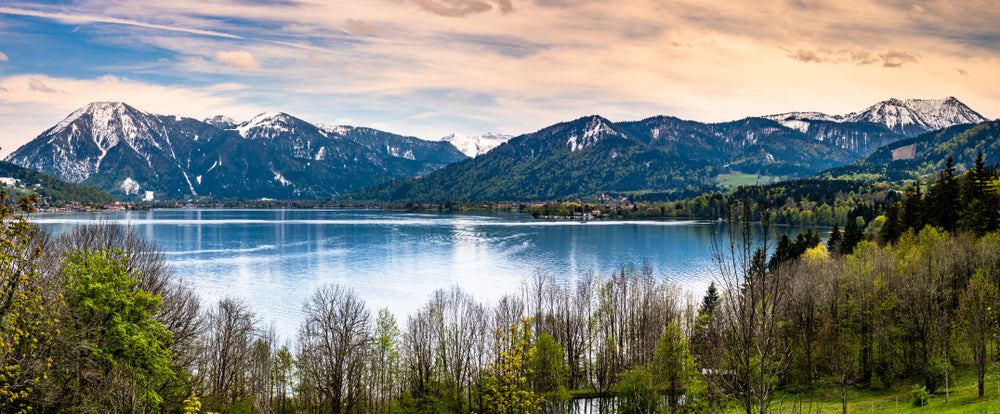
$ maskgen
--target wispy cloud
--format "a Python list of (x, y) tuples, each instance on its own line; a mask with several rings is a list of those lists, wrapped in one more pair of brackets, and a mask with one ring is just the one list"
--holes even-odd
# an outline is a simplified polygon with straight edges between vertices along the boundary
[(381, 28), (371, 24), (369, 24), (361, 20), (351, 19), (346, 19), (344, 23), (346, 30), (353, 34), (358, 35), (373, 35), (377, 34), (381, 32)]
[[(60, 94), (31, 90), (28, 77), (17, 84), (1, 83), (13, 93), (55, 97), (65, 93), (82, 102), (88, 94), (108, 99), (99, 89), (66, 87), (77, 64), (90, 71), (76, 76), (93, 84), (96, 74), (111, 73), (124, 84), (142, 78), (143, 90), (157, 86), (195, 91), (184, 99), (208, 96), (220, 104), (216, 111), (231, 113), (244, 106), (281, 110), (321, 123), (346, 118), (363, 125), (384, 125), (396, 132), (434, 138), (452, 132), (478, 133), (487, 130), (522, 133), (585, 114), (597, 113), (622, 120), (665, 113), (705, 121), (724, 121), (752, 115), (805, 109), (844, 114), (886, 97), (927, 97), (955, 95), (989, 117), (1000, 113), (1000, 85), (993, 81), (1000, 69), (1000, 12), (997, 8), (935, 0), (913, 2), (865, 0), (764, 0), (757, 2), (685, 0), (352, 0), (210, 1), (130, 2), (119, 0), (66, 0), (58, 6), (39, 3), (4, 3), (0, 18), (28, 16), (66, 24), (64, 30), (95, 48), (76, 55), (46, 55), (44, 46), (35, 54), (5, 44), (2, 48), (18, 62), (3, 63), (4, 74), (27, 73)], [(250, 86), (205, 94), (201, 88), (231, 82)], [(119, 100), (135, 99), (135, 95), (119, 89)], [(35, 18), (17, 22), (30, 31)], [(5, 117), (0, 122), (17, 122), (15, 117)], [(0, 116), (12, 110), (4, 104)]]
[(45, 93), (56, 93), (57, 91), (49, 87), (42, 81), (38, 79), (34, 78), (30, 78), (28, 85), (30, 90), (33, 91)]
[(869, 65), (881, 62), (884, 68), (897, 68), (909, 63), (918, 63), (920, 55), (914, 52), (894, 50), (887, 51), (883, 53), (877, 53), (867, 50), (851, 50), (843, 49), (839, 50), (819, 49), (815, 50), (798, 49), (794, 50), (786, 50), (788, 58), (805, 63), (848, 63), (858, 65)]
[(241, 39), (242, 37), (231, 34), (208, 30), (180, 27), (149, 23), (133, 20), (95, 15), (63, 13), (48, 12), (7, 7), (0, 7), (0, 14), (27, 16), (52, 19), (71, 24), (98, 23), (103, 23), (124, 25), (162, 30), (200, 35), (237, 39)]

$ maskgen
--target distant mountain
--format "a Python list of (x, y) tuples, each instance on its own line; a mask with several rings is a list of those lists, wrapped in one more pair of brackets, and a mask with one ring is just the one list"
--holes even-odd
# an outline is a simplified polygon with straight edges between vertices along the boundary
[(783, 126), (771, 120), (760, 118), (750, 118), (726, 123), (708, 124), (661, 116), (634, 122), (626, 122), (618, 124), (636, 140), (668, 153), (706, 162), (739, 171), (772, 175), (795, 176), (808, 171), (817, 171), (854, 160), (849, 151), (827, 142), (813, 139), (800, 132)]
[(955, 167), (960, 171), (970, 169), (973, 165), (978, 152), (983, 152), (985, 161), (989, 165), (1000, 163), (1000, 121), (991, 121), (975, 125), (958, 125), (897, 142), (880, 148), (867, 157), (851, 164), (830, 169), (817, 175), (818, 178), (835, 179), (849, 179), (868, 182), (877, 182), (881, 181), (898, 183), (914, 179), (932, 179), (933, 175), (944, 168), (947, 157), (952, 156)]
[(10, 155), (7, 161), (73, 182), (96, 186), (120, 198), (143, 198), (151, 190), (155, 199), (177, 199), (196, 197), (255, 199), (259, 198), (292, 199), (330, 198), (399, 177), (420, 175), (466, 157), (449, 144), (429, 142), (368, 129), (345, 128), (344, 132), (330, 131), (284, 113), (265, 113), (239, 124), (223, 117), (212, 118), (205, 122), (189, 118), (148, 114), (123, 103), (97, 102), (81, 108)]
[(468, 157), (476, 157), (489, 151), (512, 138), (514, 136), (503, 134), (485, 133), (485, 134), (473, 136), (468, 136), (460, 134), (451, 134), (442, 138), (441, 141), (450, 143)]
[(415, 137), (402, 136), (364, 127), (334, 126), (319, 124), (317, 126), (329, 134), (339, 135), (383, 156), (424, 161), (426, 165), (422, 168), (407, 175), (422, 175), (468, 157), (459, 149), (447, 142), (423, 140)]
[(220, 115), (204, 120), (148, 114), (122, 103), (97, 102), (80, 109), (10, 155), (8, 161), (74, 182), (97, 186), (122, 199), (144, 198), (150, 190), (157, 199), (209, 198), (230, 199), (318, 199), (353, 193), (355, 197), (399, 200), (545, 199), (593, 195), (603, 192), (676, 191), (694, 186), (709, 186), (735, 176), (769, 180), (804, 177), (858, 160), (879, 148), (930, 130), (982, 123), (986, 119), (954, 98), (935, 100), (887, 100), (850, 115), (830, 115), (814, 112), (795, 112), (710, 124), (664, 116), (616, 124), (596, 115), (565, 122), (519, 137), (491, 134), (470, 137), (454, 134), (434, 142), (361, 127), (314, 124), (284, 113), (267, 112), (241, 123)]
[(843, 115), (829, 115), (817, 112), (795, 112), (764, 116), (789, 128), (797, 130), (816, 140), (831, 141), (836, 145), (849, 150), (861, 157), (880, 147), (897, 141), (955, 125), (983, 123), (989, 120), (953, 97), (943, 99), (930, 100), (926, 99), (891, 99), (877, 103), (862, 111)]
[(16, 202), (20, 196), (36, 192), (41, 198), (40, 202), (60, 206), (73, 201), (87, 204), (94, 203), (106, 203), (114, 201), (111, 196), (95, 187), (75, 184), (7, 162), (0, 161), (0, 184)]
[(688, 185), (710, 182), (717, 172), (711, 165), (662, 151), (630, 138), (628, 132), (620, 126), (598, 116), (590, 116), (548, 127), (537, 132), (517, 137), (480, 156), (453, 164), (418, 179), (403, 179), (384, 184), (352, 194), (357, 199), (428, 201), (447, 200), (544, 200), (598, 194), (602, 192), (622, 192), (682, 188)]
[(904, 100), (892, 99), (878, 103), (861, 112), (845, 115), (845, 122), (868, 122), (884, 125), (892, 131), (905, 136), (916, 136), (924, 133), (949, 127), (954, 125), (973, 124), (989, 121), (953, 97), (938, 100), (908, 99)]
[(476, 158), (451, 165), (419, 179), (405, 179), (381, 185), (350, 195), (362, 199), (429, 201), (440, 200), (535, 200), (593, 196), (605, 192), (666, 192), (717, 183), (720, 173), (741, 173), (784, 178), (808, 177), (819, 171), (850, 163), (881, 146), (901, 140), (924, 128), (979, 122), (982, 117), (953, 98), (939, 100), (891, 100), (879, 103), (861, 112), (840, 116), (806, 112), (790, 113), (711, 124), (660, 116), (632, 122), (613, 123), (595, 115), (559, 124), (516, 138)]

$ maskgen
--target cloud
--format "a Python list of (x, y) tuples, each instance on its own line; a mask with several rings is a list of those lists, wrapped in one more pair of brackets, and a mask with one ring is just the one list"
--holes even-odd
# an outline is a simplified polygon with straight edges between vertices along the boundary
[(58, 91), (49, 87), (42, 81), (34, 78), (30, 78), (28, 85), (30, 90), (39, 92), (48, 93), (54, 93)]
[(135, 20), (125, 19), (95, 15), (83, 14), (61, 13), (47, 12), (6, 7), (0, 7), (0, 14), (6, 14), (46, 18), (60, 21), (71, 24), (104, 23), (125, 25), (148, 28), (192, 34), (227, 38), (238, 39), (242, 39), (242, 37), (235, 35), (216, 31), (147, 23)]
[(224, 63), (234, 68), (247, 69), (256, 69), (260, 67), (260, 62), (250, 53), (246, 51), (218, 51), (215, 56), (215, 60), (221, 63)]
[(366, 36), (379, 34), (381, 32), (381, 28), (367, 23), (361, 20), (347, 19), (344, 23), (346, 30), (352, 34), (357, 35), (364, 35)]
[(881, 62), (883, 67), (892, 68), (897, 68), (909, 63), (919, 63), (919, 54), (907, 51), (891, 50), (877, 54), (871, 51), (859, 49), (852, 50), (848, 49), (832, 50), (820, 48), (815, 50), (803, 49), (790, 50), (786, 49), (787, 57), (800, 62), (809, 63), (831, 63), (835, 64), (846, 63), (862, 66)]
[(966, 77), (969, 75), (968, 72), (960, 68), (956, 68), (955, 70), (961, 75)]
[(799, 50), (789, 52), (788, 57), (801, 62), (810, 63), (821, 63), (827, 61), (825, 58), (821, 57), (814, 51), (801, 49), (797, 49)]
[(512, 13), (514, 10), (512, 3), (510, 0), (498, 0), (498, 6), (501, 12), (504, 14)]
[(915, 53), (903, 51), (890, 51), (879, 55), (883, 62), (883, 67), (893, 68), (897, 68), (902, 66), (907, 63), (917, 63), (919, 55)]
[(424, 10), (439, 15), (449, 17), (463, 17), (467, 15), (485, 12), (492, 9), (492, 5), (484, 1), (476, 0), (414, 0), (417, 5)]
[(0, 52), (0, 61), (5, 61), (3, 62), (9, 61), (9, 59), (7, 55), (6, 55), (2, 52)]

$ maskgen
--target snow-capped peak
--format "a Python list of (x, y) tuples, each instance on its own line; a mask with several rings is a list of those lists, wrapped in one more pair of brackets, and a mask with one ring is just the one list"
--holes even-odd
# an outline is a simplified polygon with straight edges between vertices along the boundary
[(940, 129), (955, 125), (984, 122), (988, 120), (953, 97), (943, 99), (890, 99), (876, 104), (861, 112), (845, 115), (845, 120), (852, 122), (871, 122), (885, 125), (890, 129), (898, 133), (907, 134), (918, 133)]
[(100, 123), (106, 125), (109, 120), (121, 115), (131, 108), (121, 102), (92, 102), (73, 112), (53, 127), (52, 131), (55, 132), (62, 130), (84, 115), (89, 114), (95, 124)]
[(239, 125), (235, 128), (241, 136), (246, 138), (250, 136), (251, 131), (257, 129), (267, 129), (277, 133), (290, 131), (291, 127), (298, 119), (282, 112), (277, 112), (269, 111), (260, 114), (245, 122)]
[(235, 127), (238, 123), (232, 118), (227, 116), (221, 115), (216, 115), (216, 116), (209, 118), (204, 119), (203, 122), (207, 123), (221, 129), (231, 129)]
[(585, 148), (592, 145), (597, 142), (602, 138), (608, 136), (621, 136), (622, 134), (615, 130), (608, 121), (601, 117), (597, 116), (592, 116), (587, 119), (586, 124), (580, 133), (573, 133), (566, 142), (572, 151)]
[(512, 138), (512, 136), (506, 134), (486, 133), (479, 135), (468, 136), (462, 134), (454, 133), (439, 139), (442, 141), (449, 142), (462, 153), (469, 157), (473, 158), (479, 155), (486, 153)]
[(829, 115), (817, 112), (795, 112), (764, 116), (763, 118), (771, 119), (789, 128), (806, 132), (811, 122), (820, 121), (845, 122), (864, 122), (880, 124), (899, 134), (911, 136), (960, 124), (978, 123), (988, 121), (985, 117), (977, 113), (952, 96), (942, 99), (900, 99), (892, 98), (875, 104), (862, 111), (843, 115)]

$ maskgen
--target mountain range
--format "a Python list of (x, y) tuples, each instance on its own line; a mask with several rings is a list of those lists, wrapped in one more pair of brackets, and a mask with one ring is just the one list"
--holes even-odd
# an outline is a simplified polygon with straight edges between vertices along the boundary
[(983, 122), (987, 120), (954, 98), (939, 100), (887, 100), (855, 114), (836, 116), (805, 112), (747, 118), (739, 121), (709, 124), (663, 116), (648, 118), (640, 121), (614, 123), (598, 116), (590, 116), (545, 128), (537, 132), (513, 138), (485, 155), (455, 163), (418, 179), (402, 179), (366, 189), (350, 195), (355, 198), (398, 201), (481, 200), (542, 200), (593, 196), (605, 192), (632, 193), (677, 191), (691, 186), (711, 186), (717, 183), (719, 174), (737, 172), (790, 178), (810, 176), (820, 171), (850, 163), (885, 145), (937, 127)]
[(426, 141), (367, 128), (315, 125), (283, 113), (267, 112), (239, 124), (222, 116), (203, 121), (175, 116), (153, 115), (118, 102), (96, 102), (79, 109), (10, 155), (7, 161), (73, 182), (94, 185), (121, 199), (145, 197), (149, 190), (156, 199), (178, 199), (198, 197), (221, 199), (313, 199), (330, 198), (399, 177), (424, 174), (467, 157), (449, 143)]
[(313, 124), (284, 113), (266, 112), (242, 123), (223, 116), (203, 120), (145, 113), (123, 103), (97, 102), (81, 108), (10, 155), (7, 161), (76, 183), (92, 184), (119, 198), (141, 198), (151, 190), (156, 199), (210, 198), (215, 199), (320, 199), (350, 194), (354, 197), (385, 200), (529, 200), (593, 195), (603, 192), (667, 191), (714, 183), (719, 174), (737, 172), (784, 177), (802, 177), (856, 161), (880, 147), (948, 126), (983, 123), (986, 119), (954, 98), (935, 100), (886, 100), (859, 112), (843, 115), (801, 112), (747, 118), (725, 123), (704, 123), (663, 116), (628, 122), (612, 122), (595, 114), (515, 137), (490, 134), (471, 137), (454, 134), (434, 142), (361, 127)]

